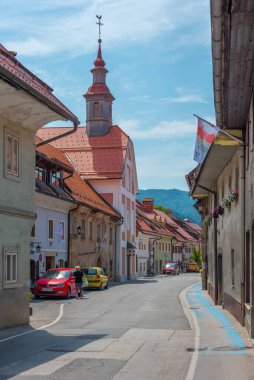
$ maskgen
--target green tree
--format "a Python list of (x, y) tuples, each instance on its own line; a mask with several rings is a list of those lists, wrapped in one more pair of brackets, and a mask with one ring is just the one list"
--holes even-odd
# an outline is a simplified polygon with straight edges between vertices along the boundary
[(192, 258), (200, 267), (202, 262), (201, 256), (201, 254), (200, 250), (197, 250), (196, 248), (194, 248), (192, 256)]

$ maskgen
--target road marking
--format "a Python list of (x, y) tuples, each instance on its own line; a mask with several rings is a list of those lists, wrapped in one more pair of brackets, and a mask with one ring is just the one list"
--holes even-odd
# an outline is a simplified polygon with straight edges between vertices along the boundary
[(195, 335), (194, 340), (194, 351), (191, 358), (190, 362), (185, 379), (186, 380), (193, 380), (194, 378), (197, 364), (198, 356), (199, 355), (198, 350), (200, 346), (200, 330), (198, 322), (195, 313), (190, 309), (190, 305), (186, 297), (186, 292), (190, 289), (196, 285), (196, 283), (184, 289), (180, 294), (180, 298), (183, 308), (185, 314), (190, 323), (191, 327), (194, 324)]
[(46, 325), (40, 327), (36, 329), (27, 331), (10, 337), (6, 338), (0, 340), (0, 343), (2, 343), (24, 335), (30, 334), (44, 329), (49, 327), (55, 324), (62, 318), (63, 314), (63, 309), (65, 304), (63, 302), (60, 306), (60, 309), (58, 317), (52, 322)]

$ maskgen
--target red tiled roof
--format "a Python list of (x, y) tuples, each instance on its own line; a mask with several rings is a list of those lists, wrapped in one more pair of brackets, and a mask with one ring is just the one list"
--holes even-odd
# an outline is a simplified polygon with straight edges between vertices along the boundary
[[(89, 137), (86, 132), (86, 127), (78, 127), (77, 132), (65, 137), (52, 142), (51, 144), (55, 147), (59, 149), (67, 155), (78, 170), (81, 176), (88, 179), (105, 179), (122, 178), (122, 174), (124, 165), (129, 137), (118, 126), (113, 125), (108, 134), (103, 136)], [(61, 134), (71, 129), (67, 127), (46, 127), (40, 129), (37, 134), (44, 140)]]
[(16, 80), (26, 85), (26, 87), (30, 88), (35, 95), (35, 97), (37, 93), (39, 96), (44, 98), (45, 102), (52, 105), (55, 109), (57, 108), (59, 113), (68, 119), (73, 121), (78, 122), (77, 117), (59, 100), (52, 94), (52, 89), (44, 82), (31, 72), (24, 66), (0, 43), (0, 74), (6, 76), (10, 79), (14, 81)]
[[(121, 218), (121, 215), (103, 200), (103, 199), (87, 182), (80, 177), (77, 171), (73, 167), (73, 176), (68, 178), (64, 181), (70, 191), (70, 194), (76, 201), (81, 202), (91, 207), (110, 215), (114, 217)], [(56, 159), (57, 161), (62, 163), (67, 166), (72, 167), (70, 163), (64, 154), (60, 151), (49, 144), (46, 144), (39, 147), (37, 147), (37, 151), (52, 159)], [(42, 140), (37, 136), (36, 140), (37, 143)]]

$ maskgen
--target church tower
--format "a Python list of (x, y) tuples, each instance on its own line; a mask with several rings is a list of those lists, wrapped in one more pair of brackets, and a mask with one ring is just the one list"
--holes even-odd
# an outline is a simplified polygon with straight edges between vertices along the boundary
[(104, 25), (101, 22), (101, 16), (96, 16), (100, 22), (96, 23), (99, 25), (99, 37), (98, 42), (99, 44), (97, 56), (96, 60), (94, 62), (94, 66), (91, 71), (93, 75), (93, 83), (88, 89), (88, 90), (84, 96), (86, 100), (86, 120), (87, 132), (88, 136), (101, 136), (105, 135), (109, 133), (112, 122), (112, 103), (115, 98), (114, 98), (106, 84), (106, 75), (108, 71), (105, 67), (105, 62), (102, 57), (101, 46), (102, 41), (100, 37), (101, 32), (100, 29), (101, 25)]

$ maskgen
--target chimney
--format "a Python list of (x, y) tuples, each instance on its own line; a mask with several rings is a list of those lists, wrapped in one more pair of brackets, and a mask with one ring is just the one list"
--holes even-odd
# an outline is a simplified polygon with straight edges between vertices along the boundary
[(154, 198), (143, 198), (142, 203), (148, 213), (153, 213)]
[(169, 209), (167, 210), (167, 214), (170, 216), (172, 213), (173, 212)]

